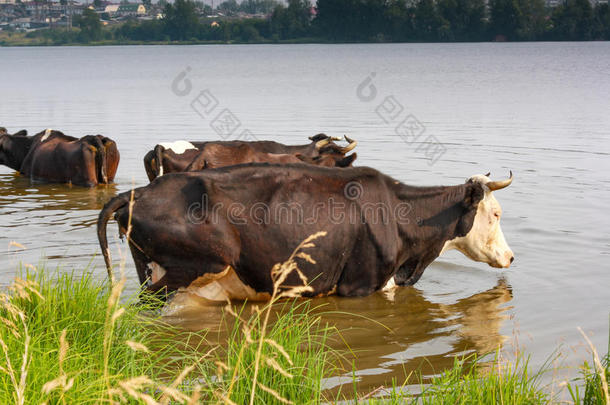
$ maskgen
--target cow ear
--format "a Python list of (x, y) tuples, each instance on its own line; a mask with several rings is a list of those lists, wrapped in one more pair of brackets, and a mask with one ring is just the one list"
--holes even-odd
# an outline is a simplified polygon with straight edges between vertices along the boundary
[(466, 191), (464, 201), (464, 206), (469, 209), (473, 209), (477, 207), (480, 201), (484, 199), (485, 193), (482, 185), (478, 183), (466, 183)]
[(24, 129), (19, 131), (12, 135), (17, 136), (27, 136), (27, 130)]
[(313, 142), (317, 142), (321, 140), (327, 139), (328, 137), (328, 135), (321, 133), (308, 138)]

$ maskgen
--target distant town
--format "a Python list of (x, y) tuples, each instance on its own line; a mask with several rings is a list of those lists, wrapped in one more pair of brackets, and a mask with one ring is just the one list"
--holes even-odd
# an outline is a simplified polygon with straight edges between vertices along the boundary
[[(74, 16), (81, 16), (86, 9), (94, 11), (99, 17), (104, 26), (121, 23), (127, 21), (143, 21), (163, 18), (163, 11), (167, 2), (162, 0), (154, 5), (152, 2), (134, 3), (127, 1), (116, 3), (110, 1), (98, 0), (88, 3), (84, 3), (71, 0), (49, 1), (40, 0), (36, 1), (0, 0), (0, 30), (8, 31), (13, 30), (27, 32), (43, 29), (62, 27), (69, 28), (74, 27)], [(242, 11), (235, 2), (229, 1), (213, 10), (213, 3), (195, 2), (199, 17), (212, 19), (228, 17), (245, 18), (268, 18), (273, 8), (268, 6), (266, 12), (254, 12)], [(273, 0), (261, 3), (276, 4)]]
[(102, 0), (82, 4), (73, 0), (45, 1), (0, 0), (0, 45), (45, 45), (137, 43), (204, 43), (319, 42), (450, 42), (495, 41), (582, 40), (610, 40), (610, 12), (607, 0), (320, 0), (313, 3), (308, 0), (245, 0), (239, 3), (235, 0), (226, 0), (219, 3), (185, 0), (133, 3), (125, 0), (119, 3)]

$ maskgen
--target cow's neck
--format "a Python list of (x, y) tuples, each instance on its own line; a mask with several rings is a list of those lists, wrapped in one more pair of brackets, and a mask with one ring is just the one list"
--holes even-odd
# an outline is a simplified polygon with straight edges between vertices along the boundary
[(6, 166), (7, 166), (14, 170), (19, 171), (21, 170), (21, 166), (25, 158), (29, 152), (34, 141), (35, 136), (12, 136), (10, 139), (10, 145), (5, 151), (7, 159)]
[(395, 276), (396, 283), (400, 285), (410, 285), (416, 282), (421, 276), (426, 267), (438, 257), (447, 242), (466, 234), (472, 226), (474, 215), (464, 204), (469, 185), (463, 184), (458, 186), (440, 187), (415, 187), (400, 185), (397, 195), (400, 201), (409, 205), (410, 209), (408, 220), (398, 223), (404, 245), (402, 263)]

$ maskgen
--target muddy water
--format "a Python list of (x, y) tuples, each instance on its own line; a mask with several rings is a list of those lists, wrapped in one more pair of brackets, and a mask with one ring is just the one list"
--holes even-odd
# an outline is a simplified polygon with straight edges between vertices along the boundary
[[(157, 142), (184, 139), (235, 139), (243, 133), (298, 144), (314, 133), (347, 134), (359, 141), (357, 164), (373, 166), (402, 181), (418, 185), (457, 184), (473, 174), (491, 171), (494, 178), (516, 173), (513, 186), (496, 194), (504, 210), (503, 230), (517, 258), (510, 270), (500, 271), (469, 261), (454, 251), (436, 260), (416, 286), (356, 299), (325, 298), (315, 301), (325, 308), (324, 318), (336, 325), (356, 357), (355, 364), (363, 389), (388, 383), (423, 363), (424, 371), (431, 374), (451, 364), (453, 355), (470, 351), (486, 352), (517, 337), (527, 351), (533, 353), (532, 365), (540, 365), (555, 348), (577, 346), (582, 342), (575, 327), (582, 326), (602, 350), (606, 346), (609, 306), (610, 217), (607, 212), (610, 195), (610, 43), (464, 44), (361, 45), (9, 48), (1, 48), (0, 82), (0, 124), (13, 132), (26, 127), (32, 134), (50, 126), (76, 136), (99, 132), (116, 140), (122, 155), (116, 185), (91, 189), (31, 183), (4, 167), (0, 168), (0, 284), (9, 283), (21, 263), (41, 264), (64, 271), (89, 272), (105, 277), (94, 226), (101, 205), (118, 191), (146, 184), (141, 158)], [(219, 310), (192, 306), (173, 318), (191, 330), (218, 326)], [(227, 109), (241, 124), (231, 135), (216, 133), (210, 126), (215, 117)], [(424, 134), (414, 142), (395, 133), (396, 124), (409, 117)], [(201, 114), (202, 91), (216, 106), (212, 115)], [(116, 238), (116, 226), (109, 226), (115, 259), (123, 246)], [(138, 287), (130, 257), (126, 263), (132, 292)], [(587, 354), (567, 350), (573, 365)], [(344, 375), (328, 380), (328, 387), (343, 383)]]

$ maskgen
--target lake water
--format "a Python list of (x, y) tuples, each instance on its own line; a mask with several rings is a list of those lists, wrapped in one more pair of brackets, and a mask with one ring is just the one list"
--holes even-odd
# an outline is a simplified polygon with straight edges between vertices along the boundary
[[(316, 300), (330, 312), (325, 317), (341, 331), (343, 338), (357, 355), (356, 370), (364, 391), (403, 377), (426, 358), (425, 373), (430, 375), (453, 363), (451, 355), (473, 351), (487, 352), (517, 337), (522, 348), (533, 355), (532, 366), (539, 366), (560, 345), (574, 365), (587, 357), (577, 326), (590, 333), (599, 350), (605, 352), (610, 308), (610, 214), (610, 43), (557, 43), (487, 44), (164, 46), (31, 48), (0, 48), (0, 124), (13, 132), (25, 128), (32, 134), (49, 127), (77, 136), (100, 133), (116, 140), (122, 156), (115, 185), (91, 189), (54, 185), (33, 184), (4, 167), (0, 168), (0, 285), (10, 283), (21, 262), (79, 272), (88, 267), (100, 277), (106, 276), (94, 232), (98, 210), (114, 193), (147, 183), (141, 157), (158, 141), (234, 139), (243, 136), (306, 144), (306, 137), (322, 131), (337, 136), (347, 134), (359, 141), (357, 165), (370, 165), (404, 182), (417, 185), (458, 184), (473, 174), (491, 171), (494, 178), (505, 178), (511, 168), (516, 175), (512, 186), (495, 194), (504, 210), (502, 229), (517, 258), (509, 270), (496, 270), (452, 252), (435, 261), (415, 286), (356, 299), (330, 298)], [(241, 125), (231, 134), (212, 130), (215, 117), (228, 111)], [(415, 143), (396, 134), (396, 124), (406, 118), (422, 133)], [(194, 329), (209, 325), (210, 316), (202, 310), (184, 315), (183, 325)], [(131, 257), (127, 259), (131, 290), (138, 287)], [(109, 228), (115, 260), (118, 245), (116, 226), (112, 222)], [(328, 381), (329, 387), (342, 383), (341, 375)]]

